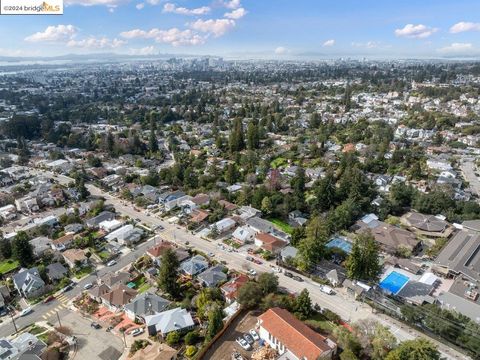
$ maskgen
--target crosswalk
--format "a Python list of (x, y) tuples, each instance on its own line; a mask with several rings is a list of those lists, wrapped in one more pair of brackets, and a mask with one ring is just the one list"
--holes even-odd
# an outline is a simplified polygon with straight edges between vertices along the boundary
[(64, 294), (59, 294), (54, 301), (59, 301), (57, 302), (61, 303), (54, 308), (45, 313), (42, 317), (45, 320), (49, 319), (50, 317), (55, 316), (58, 311), (69, 308), (68, 303), (71, 300)]

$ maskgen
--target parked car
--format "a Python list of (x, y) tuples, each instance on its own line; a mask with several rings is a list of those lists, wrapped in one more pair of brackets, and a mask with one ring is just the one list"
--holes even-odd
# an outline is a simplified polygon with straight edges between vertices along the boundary
[(252, 336), (248, 333), (247, 333), (243, 335), (243, 337), (247, 342), (247, 343), (251, 345), (252, 344), (254, 343), (254, 340)]
[(208, 255), (209, 257), (213, 257), (216, 255), (212, 252), (209, 252)]
[(250, 256), (246, 256), (246, 260), (249, 261), (254, 261), (254, 259)]
[(19, 317), (22, 317), (27, 315), (31, 313), (32, 311), (33, 313), (33, 309), (30, 307), (24, 309), (20, 312)]
[(250, 275), (254, 276), (258, 273), (253, 269), (249, 269), (248, 272)]
[(101, 325), (95, 322), (92, 322), (91, 325), (92, 328), (97, 329), (101, 329)]
[(63, 292), (67, 292), (73, 289), (74, 285), (75, 284), (70, 283), (61, 290)]
[(109, 326), (106, 330), (106, 332), (110, 332), (114, 327), (113, 326)]
[(293, 279), (299, 282), (303, 282), (304, 281), (303, 278), (297, 275), (296, 275), (292, 277)]
[(290, 272), (286, 271), (285, 270), (284, 274), (286, 277), (293, 278), (294, 275)]
[(112, 260), (108, 262), (107, 265), (108, 266), (110, 267), (115, 265), (117, 264), (116, 260)]
[(257, 333), (254, 329), (251, 329), (249, 332), (249, 333), (255, 341), (258, 341), (260, 339), (258, 334)]
[(138, 328), (134, 330), (134, 332), (133, 330), (131, 334), (133, 337), (141, 335), (144, 331), (144, 328)]
[(245, 350), (251, 350), (251, 346), (250, 345), (244, 338), (240, 337), (236, 339), (236, 342)]
[(55, 296), (51, 295), (52, 296), (48, 296), (43, 302), (45, 303), (49, 303), (49, 302), (54, 300), (55, 298)]
[(259, 265), (262, 265), (264, 263), (262, 261), (258, 259), (254, 259), (253, 262)]
[(334, 294), (334, 290), (330, 287), (326, 285), (321, 285), (320, 287), (320, 291), (324, 293), (329, 295), (333, 295)]
[(88, 283), (84, 285), (84, 289), (87, 290), (93, 287), (93, 284), (92, 283)]

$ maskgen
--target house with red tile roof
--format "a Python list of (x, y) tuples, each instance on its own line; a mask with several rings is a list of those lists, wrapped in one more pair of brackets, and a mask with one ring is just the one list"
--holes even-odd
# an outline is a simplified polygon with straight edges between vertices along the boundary
[(288, 243), (270, 234), (266, 233), (258, 233), (255, 235), (255, 239), (254, 241), (255, 245), (263, 249), (272, 253), (277, 253), (281, 251), (284, 247), (288, 245)]
[(258, 317), (259, 335), (267, 344), (278, 352), (282, 359), (315, 360), (320, 359), (329, 359), (336, 353), (337, 345), (334, 341), (316, 332), (299, 320), (287, 310), (276, 307), (268, 310)]
[(226, 300), (229, 304), (236, 300), (238, 293), (239, 289), (249, 281), (249, 277), (247, 275), (243, 274), (239, 274), (221, 286), (220, 289)]

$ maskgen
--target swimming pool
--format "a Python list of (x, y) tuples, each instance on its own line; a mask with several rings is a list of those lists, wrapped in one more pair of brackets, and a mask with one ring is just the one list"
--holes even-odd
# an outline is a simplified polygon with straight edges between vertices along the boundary
[(338, 248), (342, 250), (348, 254), (350, 254), (352, 250), (352, 244), (348, 241), (343, 238), (339, 237), (336, 237), (332, 239), (326, 244), (327, 249), (328, 248), (334, 248), (332, 247)]
[(379, 285), (380, 287), (381, 288), (391, 293), (396, 294), (400, 291), (405, 284), (409, 281), (409, 278), (405, 275), (402, 274), (395, 271), (392, 271), (389, 275), (382, 280)]

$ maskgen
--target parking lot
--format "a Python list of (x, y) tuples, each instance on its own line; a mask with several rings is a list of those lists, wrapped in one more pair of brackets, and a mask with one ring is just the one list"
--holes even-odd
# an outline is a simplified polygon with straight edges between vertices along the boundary
[(73, 335), (77, 337), (77, 352), (75, 356), (75, 360), (89, 360), (93, 359), (110, 360), (117, 360), (121, 355), (124, 350), (123, 343), (121, 339), (110, 332), (106, 332), (104, 328), (97, 330), (91, 327), (91, 321), (84, 318), (77, 313), (71, 312), (61, 318), (62, 325), (68, 327), (73, 331)]
[[(221, 337), (216, 342), (213, 346), (205, 355), (204, 359), (217, 360), (221, 360), (230, 359), (232, 354), (235, 350), (242, 354), (246, 358), (250, 358), (252, 351), (247, 351), (243, 349), (236, 343), (236, 339), (255, 327), (257, 320), (256, 316), (252, 315), (252, 313), (248, 313), (245, 315), (241, 315), (231, 323), (229, 327)], [(254, 348), (258, 347), (258, 343), (256, 341)]]

